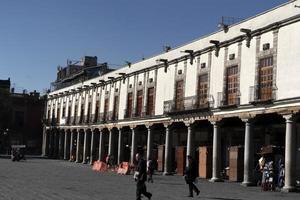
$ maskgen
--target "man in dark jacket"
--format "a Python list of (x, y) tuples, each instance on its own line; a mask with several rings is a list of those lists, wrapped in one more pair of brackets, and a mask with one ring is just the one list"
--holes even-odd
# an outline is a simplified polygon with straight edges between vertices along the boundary
[(149, 199), (151, 199), (152, 195), (151, 193), (147, 192), (147, 191), (146, 187), (145, 182), (147, 179), (147, 166), (146, 162), (142, 157), (142, 153), (138, 153), (136, 156), (137, 164), (138, 162), (136, 170), (137, 174), (136, 179), (137, 184), (136, 193), (136, 200), (141, 200), (141, 193)]
[(193, 197), (193, 190), (195, 191), (198, 196), (200, 192), (199, 190), (194, 183), (194, 182), (197, 177), (197, 170), (194, 162), (191, 156), (187, 156), (188, 158), (188, 166), (186, 167), (185, 174), (185, 180), (186, 182), (189, 186), (189, 196), (187, 197)]

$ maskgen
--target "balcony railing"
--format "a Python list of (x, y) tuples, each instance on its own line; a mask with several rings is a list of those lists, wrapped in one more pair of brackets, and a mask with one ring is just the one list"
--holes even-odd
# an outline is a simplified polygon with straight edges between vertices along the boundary
[(220, 92), (218, 92), (217, 95), (217, 107), (221, 108), (223, 107), (227, 107), (236, 106), (240, 105), (240, 96), (238, 95), (233, 96), (230, 98), (228, 98), (226, 93)]
[(203, 98), (201, 98), (198, 96), (190, 96), (192, 97), (188, 97), (174, 101), (175, 100), (165, 101), (164, 104), (164, 113), (167, 114), (182, 112), (188, 111), (192, 111), (208, 109), (212, 106), (213, 102), (212, 99), (210, 102), (208, 98), (207, 101), (203, 100)]
[(252, 103), (268, 102), (271, 101), (276, 100), (277, 91), (277, 87), (275, 86), (268, 90), (266, 89), (264, 90), (258, 86), (250, 86), (249, 89), (249, 102)]

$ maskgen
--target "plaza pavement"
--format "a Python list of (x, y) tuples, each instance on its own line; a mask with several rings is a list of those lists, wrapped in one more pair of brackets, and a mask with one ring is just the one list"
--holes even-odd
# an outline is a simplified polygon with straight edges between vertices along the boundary
[[(0, 161), (0, 200), (135, 200), (135, 184), (131, 175), (118, 175), (110, 172), (106, 173), (99, 173), (92, 171), (91, 166), (77, 163), (72, 163), (67, 161), (39, 159), (30, 159), (20, 162), (13, 162), (8, 159), (1, 158)], [(201, 191), (200, 195), (193, 199), (224, 200), (246, 200), (250, 199), (259, 200), (278, 200), (292, 200), (300, 199), (300, 193), (262, 192), (259, 187), (254, 187), (246, 188), (237, 183), (211, 183), (206, 180), (200, 180), (197, 184)], [(155, 175), (153, 184), (147, 184), (148, 190), (153, 193), (152, 200), (177, 200), (192, 199), (187, 197), (188, 192), (188, 188), (181, 176), (165, 176)]]

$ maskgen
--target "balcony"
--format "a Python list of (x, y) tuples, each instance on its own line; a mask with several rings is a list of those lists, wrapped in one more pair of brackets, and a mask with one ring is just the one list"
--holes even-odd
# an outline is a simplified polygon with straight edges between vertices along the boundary
[(173, 100), (167, 101), (164, 102), (164, 114), (174, 114), (188, 112), (194, 112), (205, 111), (209, 110), (210, 106), (212, 106), (213, 102), (212, 97), (210, 101), (208, 99), (206, 100), (196, 95), (196, 96), (187, 97), (176, 101)]
[(130, 113), (128, 109), (124, 109), (124, 119), (131, 118), (132, 117), (132, 113), (131, 111)]
[(240, 105), (240, 95), (238, 94), (233, 94), (228, 96), (228, 94), (227, 93), (219, 92), (217, 94), (217, 107), (223, 109), (221, 108), (225, 108), (238, 107), (236, 106)]
[(276, 86), (271, 87), (267, 88), (261, 88), (258, 86), (250, 86), (249, 89), (249, 102), (252, 104), (269, 104), (276, 100), (277, 88)]

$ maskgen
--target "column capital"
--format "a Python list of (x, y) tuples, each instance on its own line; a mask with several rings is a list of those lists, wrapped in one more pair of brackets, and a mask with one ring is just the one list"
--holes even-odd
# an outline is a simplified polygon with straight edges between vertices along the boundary
[(169, 128), (170, 127), (172, 123), (170, 122), (164, 122), (163, 125), (165, 128)]
[(133, 125), (129, 125), (130, 130), (131, 129), (134, 129), (138, 126), (134, 124)]
[(282, 116), (286, 121), (287, 122), (293, 122), (295, 118), (294, 114), (290, 114), (292, 113), (288, 114), (282, 114)]
[(221, 122), (222, 118), (220, 117), (212, 117), (207, 120), (213, 125), (219, 125)]
[(253, 122), (256, 115), (254, 114), (247, 113), (249, 114), (244, 114), (239, 116), (239, 117), (243, 123), (244, 122), (247, 123), (248, 122), (249, 123)]
[(195, 124), (195, 119), (190, 119), (182, 122), (186, 125), (184, 126), (188, 126), (187, 127), (193, 126), (194, 122)]
[(151, 123), (146, 123), (145, 126), (147, 129), (151, 129), (151, 127), (155, 124)]

